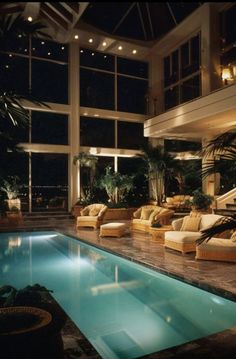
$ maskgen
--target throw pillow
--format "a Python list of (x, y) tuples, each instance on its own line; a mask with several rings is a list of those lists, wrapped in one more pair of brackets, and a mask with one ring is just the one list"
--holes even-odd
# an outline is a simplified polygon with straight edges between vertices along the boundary
[(200, 221), (201, 221), (201, 217), (197, 217), (185, 216), (183, 220), (182, 227), (181, 225), (180, 231), (188, 231), (195, 232), (199, 231)]
[(234, 242), (236, 242), (236, 232), (235, 230), (231, 236), (231, 240)]
[(149, 220), (149, 218), (153, 211), (153, 209), (148, 209), (142, 208), (141, 215), (141, 219), (145, 220)]
[(85, 209), (81, 210), (80, 214), (82, 215), (80, 216), (85, 216), (89, 215), (89, 208), (83, 208)]
[(97, 216), (100, 211), (100, 210), (96, 208), (92, 208), (91, 210), (90, 208), (89, 215), (90, 216)]
[(155, 221), (155, 217), (161, 212), (162, 208), (160, 207), (156, 208), (158, 209), (154, 209), (149, 218), (149, 220), (153, 221), (154, 219)]

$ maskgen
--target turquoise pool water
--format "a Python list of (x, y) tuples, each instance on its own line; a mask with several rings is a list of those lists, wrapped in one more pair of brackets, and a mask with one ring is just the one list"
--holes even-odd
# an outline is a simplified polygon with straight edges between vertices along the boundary
[(8, 284), (20, 288), (30, 284), (38, 283), (52, 290), (55, 298), (81, 330), (103, 358), (110, 359), (125, 358), (137, 358), (146, 354), (155, 352), (224, 330), (236, 326), (236, 303), (189, 285), (88, 245), (56, 232), (0, 233), (0, 285)]

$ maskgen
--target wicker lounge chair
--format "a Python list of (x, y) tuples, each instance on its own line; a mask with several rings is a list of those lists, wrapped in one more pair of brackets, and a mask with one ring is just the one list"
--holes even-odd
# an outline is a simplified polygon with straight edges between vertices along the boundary
[(94, 229), (98, 229), (103, 222), (103, 219), (106, 212), (108, 208), (106, 205), (98, 203), (94, 204), (92, 204), (87, 206), (81, 211), (79, 216), (77, 218), (77, 228), (80, 227), (93, 227)]

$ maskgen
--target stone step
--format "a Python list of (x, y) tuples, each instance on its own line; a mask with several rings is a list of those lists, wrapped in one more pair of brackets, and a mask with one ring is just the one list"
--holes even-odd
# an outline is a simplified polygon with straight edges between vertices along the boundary
[(227, 210), (228, 209), (236, 210), (236, 202), (235, 204), (227, 203), (226, 206)]
[(61, 213), (55, 212), (35, 212), (31, 213), (23, 213), (23, 217), (24, 221), (36, 221), (41, 220), (45, 221), (52, 220), (64, 220), (71, 219), (75, 218), (70, 214), (72, 213), (66, 212)]
[(234, 209), (226, 208), (228, 209), (215, 209), (214, 212), (215, 214), (224, 215), (222, 216), (235, 215), (236, 213), (236, 208)]

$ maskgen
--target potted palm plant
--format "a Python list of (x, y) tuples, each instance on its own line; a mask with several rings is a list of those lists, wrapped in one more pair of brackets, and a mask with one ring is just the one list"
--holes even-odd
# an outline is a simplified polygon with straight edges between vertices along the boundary
[(186, 204), (190, 205), (193, 211), (202, 212), (207, 212), (207, 213), (211, 212), (211, 208), (210, 207), (213, 201), (213, 197), (209, 195), (202, 192), (202, 191), (198, 189), (194, 191), (193, 190), (193, 195), (191, 199), (186, 201)]
[(21, 208), (21, 203), (19, 197), (18, 199), (19, 191), (21, 186), (19, 182), (19, 177), (17, 176), (8, 176), (7, 179), (3, 180), (2, 187), (1, 185), (0, 190), (6, 194), (7, 196), (7, 198), (8, 208), (11, 212), (12, 208), (17, 208), (20, 212)]

